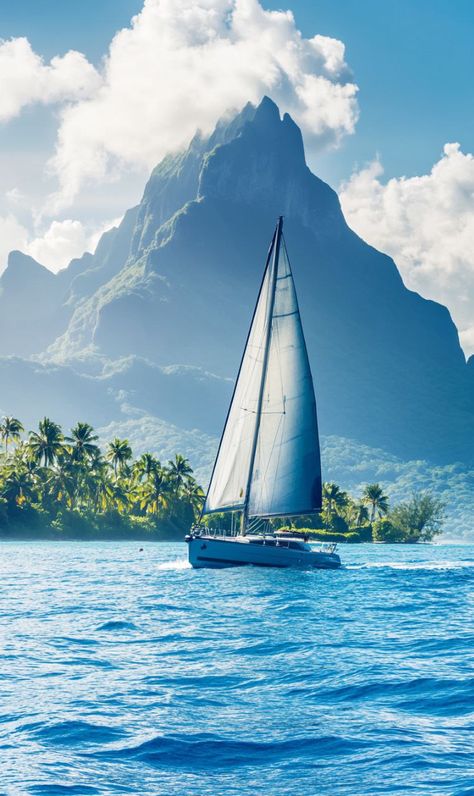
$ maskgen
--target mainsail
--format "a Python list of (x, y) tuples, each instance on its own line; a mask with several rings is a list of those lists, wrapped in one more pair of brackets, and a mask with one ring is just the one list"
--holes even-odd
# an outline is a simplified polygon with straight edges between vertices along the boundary
[(245, 516), (266, 517), (315, 513), (321, 508), (321, 470), (315, 396), (292, 273), (282, 233), (282, 220), (280, 218), (273, 238), (259, 295), (207, 495), (203, 513), (243, 509)]

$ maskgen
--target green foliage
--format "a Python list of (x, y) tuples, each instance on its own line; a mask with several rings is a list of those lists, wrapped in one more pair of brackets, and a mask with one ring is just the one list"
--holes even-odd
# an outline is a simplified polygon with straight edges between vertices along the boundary
[[(427, 492), (414, 494), (411, 500), (401, 503), (388, 513), (389, 500), (378, 483), (365, 486), (361, 501), (355, 500), (332, 482), (323, 485), (323, 507), (321, 518), (325, 524), (325, 529), (298, 526), (294, 525), (281, 529), (289, 531), (296, 528), (316, 540), (354, 543), (358, 542), (411, 543), (431, 541), (435, 535), (441, 532), (445, 504)], [(273, 528), (280, 528), (281, 522), (273, 521)], [(369, 523), (369, 514), (375, 518)]]
[(394, 525), (402, 531), (407, 542), (429, 542), (437, 535), (441, 533), (444, 516), (445, 505), (443, 501), (436, 498), (427, 492), (415, 492), (411, 499), (400, 504), (394, 508), (390, 515), (390, 519)]
[(373, 542), (373, 527), (371, 523), (361, 526), (357, 526), (351, 527), (351, 532), (357, 533), (361, 542)]
[(328, 479), (344, 485), (352, 495), (359, 494), (360, 483), (380, 483), (392, 506), (404, 501), (414, 492), (428, 491), (446, 503), (445, 532), (452, 538), (470, 537), (472, 529), (472, 518), (474, 514), (473, 470), (460, 462), (455, 464), (435, 465), (423, 460), (405, 461), (383, 450), (367, 446), (353, 440), (334, 436), (321, 437), (322, 454)]
[(403, 531), (398, 527), (388, 518), (384, 517), (385, 518), (380, 518), (373, 524), (373, 538), (375, 542), (391, 543), (404, 542), (405, 540)]
[[(199, 513), (204, 495), (194, 478), (188, 461), (179, 454), (164, 467), (152, 454), (144, 454), (135, 462), (128, 441), (116, 438), (108, 445), (105, 457), (97, 445), (98, 437), (88, 423), (77, 423), (68, 436), (64, 436), (61, 427), (46, 417), (41, 421), (37, 431), (31, 431), (26, 440), (21, 440), (22, 424), (12, 418), (5, 418), (0, 425), (0, 433), (6, 444), (4, 453), (0, 455), (0, 532), (26, 536), (38, 535), (66, 538), (163, 538), (182, 537)], [(7, 449), (10, 442), (16, 442), (14, 449)]]
[[(195, 480), (189, 462), (179, 453), (164, 466), (153, 454), (145, 453), (135, 461), (128, 440), (116, 438), (109, 444), (104, 456), (98, 445), (98, 438), (90, 424), (79, 422), (66, 437), (60, 426), (48, 418), (41, 420), (37, 430), (29, 432), (27, 439), (20, 438), (24, 427), (17, 418), (7, 417), (0, 422), (0, 437), (3, 443), (0, 454), (0, 534), (43, 535), (64, 538), (181, 538), (200, 513), (205, 494)], [(323, 505), (321, 515), (301, 516), (282, 530), (300, 530), (315, 540), (338, 542), (427, 542), (441, 532), (445, 504), (427, 492), (416, 492), (410, 500), (401, 503), (388, 512), (389, 500), (378, 483), (366, 485), (360, 500), (355, 500), (335, 483), (323, 484)], [(230, 529), (239, 519), (228, 512), (204, 518), (205, 523)], [(269, 524), (274, 529), (280, 529), (283, 523), (275, 517)], [(324, 527), (314, 527), (322, 522)]]
[[(339, 542), (346, 542), (346, 535), (341, 533), (334, 532), (323, 529), (303, 528), (299, 528), (298, 533), (307, 534), (310, 539), (316, 541)], [(280, 531), (290, 533), (294, 528), (288, 526), (279, 528)]]
[(348, 528), (344, 518), (344, 513), (347, 508), (349, 500), (348, 496), (336, 483), (324, 483), (322, 493), (323, 498), (322, 511), (322, 519), (327, 528), (337, 531), (342, 532)]
[(393, 509), (387, 517), (377, 520), (373, 525), (374, 540), (379, 542), (394, 543), (400, 542), (407, 543), (428, 542), (441, 532), (444, 513), (444, 503), (427, 492), (422, 493), (414, 493), (411, 499), (400, 504)]
[(8, 416), (3, 418), (0, 424), (0, 437), (4, 443), (5, 447), (5, 455), (7, 455), (9, 442), (19, 440), (24, 429), (23, 426), (19, 420), (11, 416)]
[(362, 541), (360, 536), (359, 533), (355, 532), (350, 532), (345, 535), (345, 538), (346, 542), (351, 543), (358, 543)]
[(383, 491), (381, 487), (377, 482), (373, 484), (369, 484), (364, 488), (362, 496), (362, 503), (370, 508), (370, 519), (373, 523), (378, 515), (379, 518), (388, 513), (389, 500), (387, 496), (383, 494)]

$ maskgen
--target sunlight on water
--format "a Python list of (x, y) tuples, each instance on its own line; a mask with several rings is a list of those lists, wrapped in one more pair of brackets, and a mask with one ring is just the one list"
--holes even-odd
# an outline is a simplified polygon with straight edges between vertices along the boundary
[(177, 560), (164, 562), (158, 565), (157, 570), (174, 570), (179, 571), (187, 569), (191, 569), (191, 565), (187, 559), (179, 559)]
[(472, 596), (474, 583), (474, 546), (423, 546), (343, 545), (339, 549), (346, 568), (336, 571), (302, 571), (241, 568), (226, 570), (191, 570), (185, 544), (87, 543), (4, 543), (0, 555), (2, 644), (0, 656), (1, 705), (0, 718), (0, 793), (8, 796), (72, 794), (159, 796), (338, 796), (467, 796), (472, 793), (472, 734), (474, 711)]

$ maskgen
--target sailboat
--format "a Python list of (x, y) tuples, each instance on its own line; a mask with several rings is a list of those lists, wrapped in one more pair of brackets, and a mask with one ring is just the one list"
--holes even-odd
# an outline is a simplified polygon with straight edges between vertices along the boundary
[(217, 568), (247, 565), (272, 567), (337, 568), (342, 563), (334, 545), (321, 545), (316, 550), (303, 534), (271, 531), (271, 519), (317, 514), (321, 511), (322, 491), (320, 453), (314, 388), (291, 268), (283, 235), (283, 217), (279, 217), (266, 260), (265, 270), (201, 516), (226, 512), (231, 512), (230, 529), (212, 529), (198, 522), (186, 537), (191, 565), (196, 568)]

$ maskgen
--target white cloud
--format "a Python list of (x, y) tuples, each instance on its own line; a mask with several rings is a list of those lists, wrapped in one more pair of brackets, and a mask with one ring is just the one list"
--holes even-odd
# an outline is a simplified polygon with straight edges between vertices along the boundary
[(257, 0), (145, 0), (143, 10), (131, 21), (131, 26), (118, 32), (112, 41), (103, 71), (103, 80), (86, 98), (63, 109), (59, 128), (56, 154), (50, 164), (61, 182), (59, 204), (71, 202), (86, 180), (103, 179), (121, 171), (123, 165), (150, 168), (168, 152), (186, 145), (197, 129), (209, 132), (223, 113), (240, 109), (247, 101), (257, 102), (267, 93), (302, 126), (304, 133), (320, 146), (335, 144), (345, 135), (353, 132), (358, 112), (356, 98), (357, 88), (352, 80), (344, 59), (344, 45), (338, 40), (320, 35), (306, 40), (298, 30), (291, 11), (265, 11)]
[(466, 352), (474, 354), (474, 324), (460, 332), (460, 338), (461, 344)]
[(87, 96), (99, 86), (101, 79), (94, 68), (80, 52), (70, 51), (61, 57), (55, 56), (49, 64), (45, 64), (42, 58), (33, 51), (27, 38), (22, 37), (0, 42), (0, 121), (4, 122), (16, 117), (25, 106), (35, 103), (55, 103)]
[(474, 158), (472, 154), (464, 154), (457, 143), (445, 144), (443, 155), (428, 174), (410, 178), (394, 178), (385, 183), (382, 179), (383, 169), (379, 161), (375, 161), (354, 175), (341, 189), (341, 203), (348, 222), (361, 237), (391, 255), (396, 261), (407, 285), (427, 297), (447, 305), (460, 331), (461, 341), (467, 353), (474, 352)]
[(73, 258), (81, 256), (88, 248), (89, 238), (83, 224), (77, 220), (66, 219), (62, 221), (53, 221), (43, 235), (33, 239), (26, 248), (26, 252), (39, 262), (45, 265), (53, 271), (57, 271), (66, 266)]
[(103, 224), (98, 228), (91, 229), (78, 220), (67, 219), (62, 221), (53, 221), (45, 232), (31, 240), (25, 247), (26, 252), (51, 270), (56, 272), (67, 265), (72, 259), (82, 256), (85, 251), (94, 252), (101, 235), (107, 230), (120, 223), (120, 218)]
[(0, 274), (6, 266), (8, 255), (13, 249), (24, 249), (27, 243), (28, 237), (27, 229), (17, 220), (13, 214), (9, 213), (4, 216), (0, 216)]
[(101, 235), (108, 229), (121, 223), (119, 219), (102, 224), (98, 227), (92, 228), (78, 220), (67, 219), (60, 221), (53, 221), (47, 229), (31, 238), (26, 228), (11, 214), (0, 218), (0, 275), (6, 266), (8, 255), (11, 250), (18, 249), (31, 256), (43, 265), (55, 272), (68, 265), (71, 260), (81, 256), (87, 251), (94, 252)]

